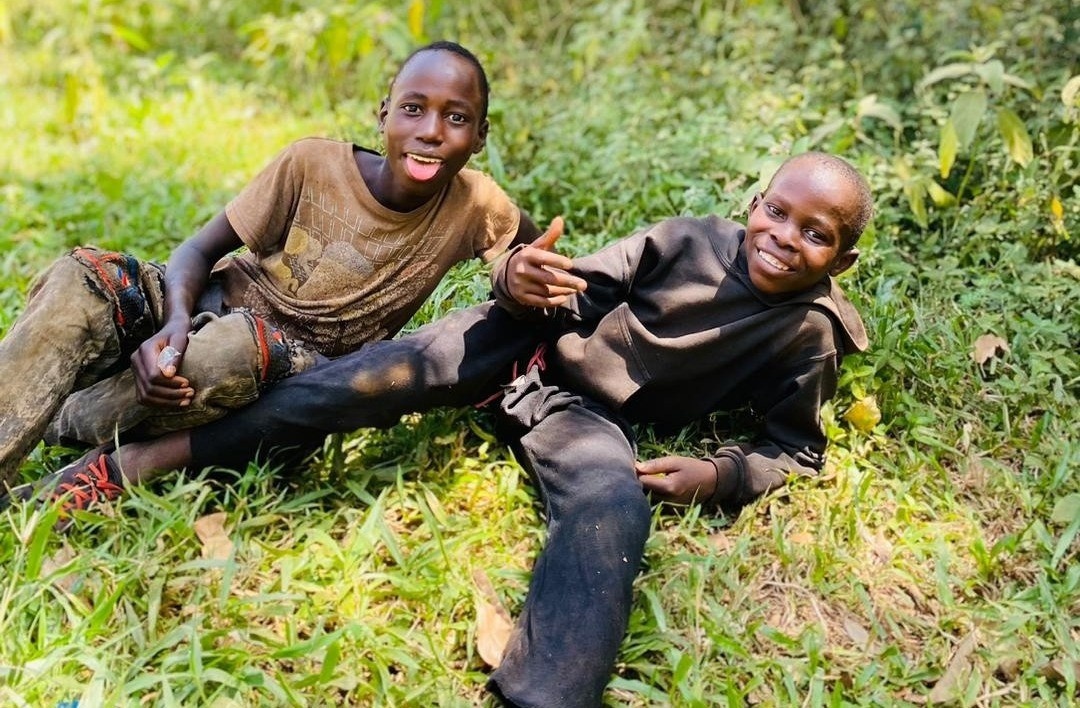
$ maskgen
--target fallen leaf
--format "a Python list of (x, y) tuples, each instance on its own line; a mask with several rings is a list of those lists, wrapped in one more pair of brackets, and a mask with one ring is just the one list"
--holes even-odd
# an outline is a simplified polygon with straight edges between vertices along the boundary
[(497, 668), (501, 662), (503, 653), (512, 631), (513, 625), (509, 613), (501, 602), (487, 575), (481, 570), (474, 570), (472, 576), (478, 590), (476, 601), (477, 623), (476, 633), (477, 649), (482, 660), (490, 667)]
[(731, 539), (725, 534), (721, 532), (717, 532), (709, 535), (709, 540), (715, 550), (719, 553), (728, 553), (733, 549), (734, 545)]
[(1018, 658), (1014, 657), (1006, 657), (999, 662), (994, 672), (995, 676), (1004, 681), (1015, 681), (1019, 676), (1021, 672), (1021, 664)]
[(1061, 683), (1067, 681), (1067, 673), (1071, 672), (1074, 679), (1080, 677), (1080, 661), (1076, 661), (1068, 662), (1060, 660), (1054, 660), (1038, 668), (1038, 674), (1050, 681)]
[(858, 622), (851, 617), (845, 617), (843, 624), (845, 631), (859, 649), (863, 649), (868, 645), (870, 638), (868, 631)]
[[(75, 552), (65, 539), (60, 548), (51, 556), (42, 561), (41, 572), (42, 577), (50, 577), (57, 571), (71, 562), (75, 557)], [(52, 583), (64, 590), (70, 592), (78, 579), (77, 573), (67, 573), (53, 578)]]
[(853, 425), (859, 431), (865, 433), (870, 432), (881, 421), (881, 413), (875, 397), (868, 396), (855, 402), (842, 417)]
[(793, 543), (800, 545), (807, 545), (815, 542), (815, 536), (807, 532), (797, 532), (790, 535), (789, 540)]
[(962, 687), (962, 680), (971, 672), (972, 668), (969, 659), (975, 648), (977, 640), (977, 633), (973, 631), (966, 636), (956, 648), (945, 672), (935, 685), (928, 697), (929, 703), (941, 703), (953, 700), (959, 697), (959, 691)]
[(233, 543), (225, 531), (224, 524), (227, 517), (226, 512), (217, 512), (202, 517), (195, 521), (194, 528), (196, 535), (202, 543), (202, 557), (214, 560), (224, 560), (229, 558), (233, 549)]
[(1074, 493), (1061, 498), (1056, 503), (1051, 515), (1051, 519), (1054, 523), (1065, 525), (1070, 524), (1080, 516), (1080, 493)]
[(880, 532), (873, 535), (868, 535), (866, 539), (870, 547), (871, 552), (877, 561), (884, 564), (891, 562), (894, 552), (894, 545)]
[(976, 363), (981, 366), (995, 356), (1009, 352), (1009, 346), (1007, 342), (999, 336), (991, 334), (983, 334), (976, 339), (973, 348), (973, 357)]

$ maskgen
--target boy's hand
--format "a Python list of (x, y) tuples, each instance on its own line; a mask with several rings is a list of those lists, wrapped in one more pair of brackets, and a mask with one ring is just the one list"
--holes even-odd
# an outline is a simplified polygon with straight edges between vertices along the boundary
[(191, 326), (186, 322), (181, 324), (167, 324), (155, 335), (147, 340), (132, 354), (131, 361), (136, 383), (138, 401), (144, 405), (160, 407), (184, 407), (190, 404), (194, 391), (186, 377), (177, 375), (187, 344), (187, 336)]
[(569, 297), (586, 289), (585, 280), (572, 275), (568, 272), (573, 266), (573, 260), (554, 251), (555, 244), (563, 232), (563, 219), (555, 216), (546, 232), (520, 251), (514, 254), (507, 266), (506, 284), (510, 295), (521, 305), (539, 308), (555, 307), (566, 302)]
[(656, 498), (671, 503), (685, 505), (696, 501), (700, 502), (711, 498), (716, 488), (716, 468), (711, 461), (681, 456), (667, 456), (652, 460), (637, 462), (635, 467), (639, 480), (646, 491)]

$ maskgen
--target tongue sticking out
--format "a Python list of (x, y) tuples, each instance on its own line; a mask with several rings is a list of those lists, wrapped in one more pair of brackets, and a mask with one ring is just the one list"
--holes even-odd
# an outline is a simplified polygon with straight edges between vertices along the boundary
[(408, 173), (414, 180), (421, 181), (427, 181), (435, 177), (441, 166), (442, 162), (421, 162), (407, 155), (405, 162)]

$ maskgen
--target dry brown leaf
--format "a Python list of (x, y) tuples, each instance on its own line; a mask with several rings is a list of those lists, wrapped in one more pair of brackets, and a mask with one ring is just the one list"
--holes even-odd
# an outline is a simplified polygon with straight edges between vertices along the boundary
[(225, 512), (216, 512), (202, 517), (195, 521), (194, 528), (196, 535), (202, 543), (202, 554), (203, 558), (215, 560), (225, 560), (229, 558), (233, 549), (233, 543), (226, 532), (224, 526), (227, 516)]
[(873, 535), (870, 546), (873, 554), (878, 561), (883, 564), (887, 564), (891, 562), (894, 552), (894, 545), (879, 532)]
[(814, 543), (816, 539), (813, 534), (806, 532), (797, 532), (790, 535), (789, 539), (792, 543), (800, 545), (808, 545)]
[(1015, 681), (1020, 675), (1022, 669), (1020, 661), (1017, 657), (1010, 656), (1000, 660), (994, 672), (995, 676), (1004, 681)]
[(503, 653), (512, 631), (513, 625), (509, 614), (484, 571), (478, 569), (473, 571), (472, 576), (478, 590), (476, 601), (477, 623), (476, 632), (477, 650), (482, 660), (490, 667), (497, 668), (501, 662)]
[[(75, 552), (65, 539), (60, 548), (51, 556), (42, 561), (41, 573), (42, 577), (48, 577), (67, 564), (75, 557)], [(70, 593), (79, 576), (73, 573), (69, 573), (53, 578), (54, 585)]]
[(962, 688), (961, 681), (970, 673), (972, 669), (969, 659), (976, 646), (977, 640), (977, 634), (974, 630), (966, 636), (956, 648), (945, 672), (935, 685), (928, 697), (929, 703), (942, 703), (958, 697), (957, 691)]
[(1009, 344), (1002, 338), (993, 334), (983, 334), (976, 339), (973, 348), (973, 357), (976, 363), (981, 366), (1000, 353), (1003, 354), (1009, 352)]
[[(1039, 675), (1051, 681), (1060, 683), (1066, 681), (1067, 666), (1067, 662), (1059, 659), (1049, 662), (1038, 669)], [(1080, 661), (1073, 661), (1071, 668), (1074, 677), (1080, 677)]]
[(861, 624), (851, 617), (844, 617), (843, 624), (846, 633), (852, 640), (859, 649), (866, 648), (869, 643), (870, 637), (869, 633)]
[(721, 532), (717, 532), (709, 535), (709, 540), (715, 550), (719, 553), (728, 553), (733, 549), (734, 545), (733, 541), (725, 534)]

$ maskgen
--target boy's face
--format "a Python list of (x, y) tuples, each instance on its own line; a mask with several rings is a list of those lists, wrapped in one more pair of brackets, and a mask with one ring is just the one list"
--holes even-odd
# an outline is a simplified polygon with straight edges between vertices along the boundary
[(380, 130), (384, 135), (386, 159), (396, 188), (406, 193), (427, 197), (436, 194), (466, 164), (471, 156), (483, 148), (488, 126), (482, 115), (482, 97), (478, 76), (472, 64), (454, 53), (445, 51), (424, 51), (411, 58), (395, 78), (390, 94), (382, 103), (379, 113)]
[(751, 203), (744, 246), (751, 281), (758, 290), (769, 295), (787, 294), (809, 289), (828, 275), (837, 275), (850, 267), (856, 260), (858, 251), (842, 247), (851, 235), (857, 207), (857, 196), (853, 187), (829, 170), (809, 161), (796, 161), (787, 164), (774, 178), (767, 192), (754, 197)]

